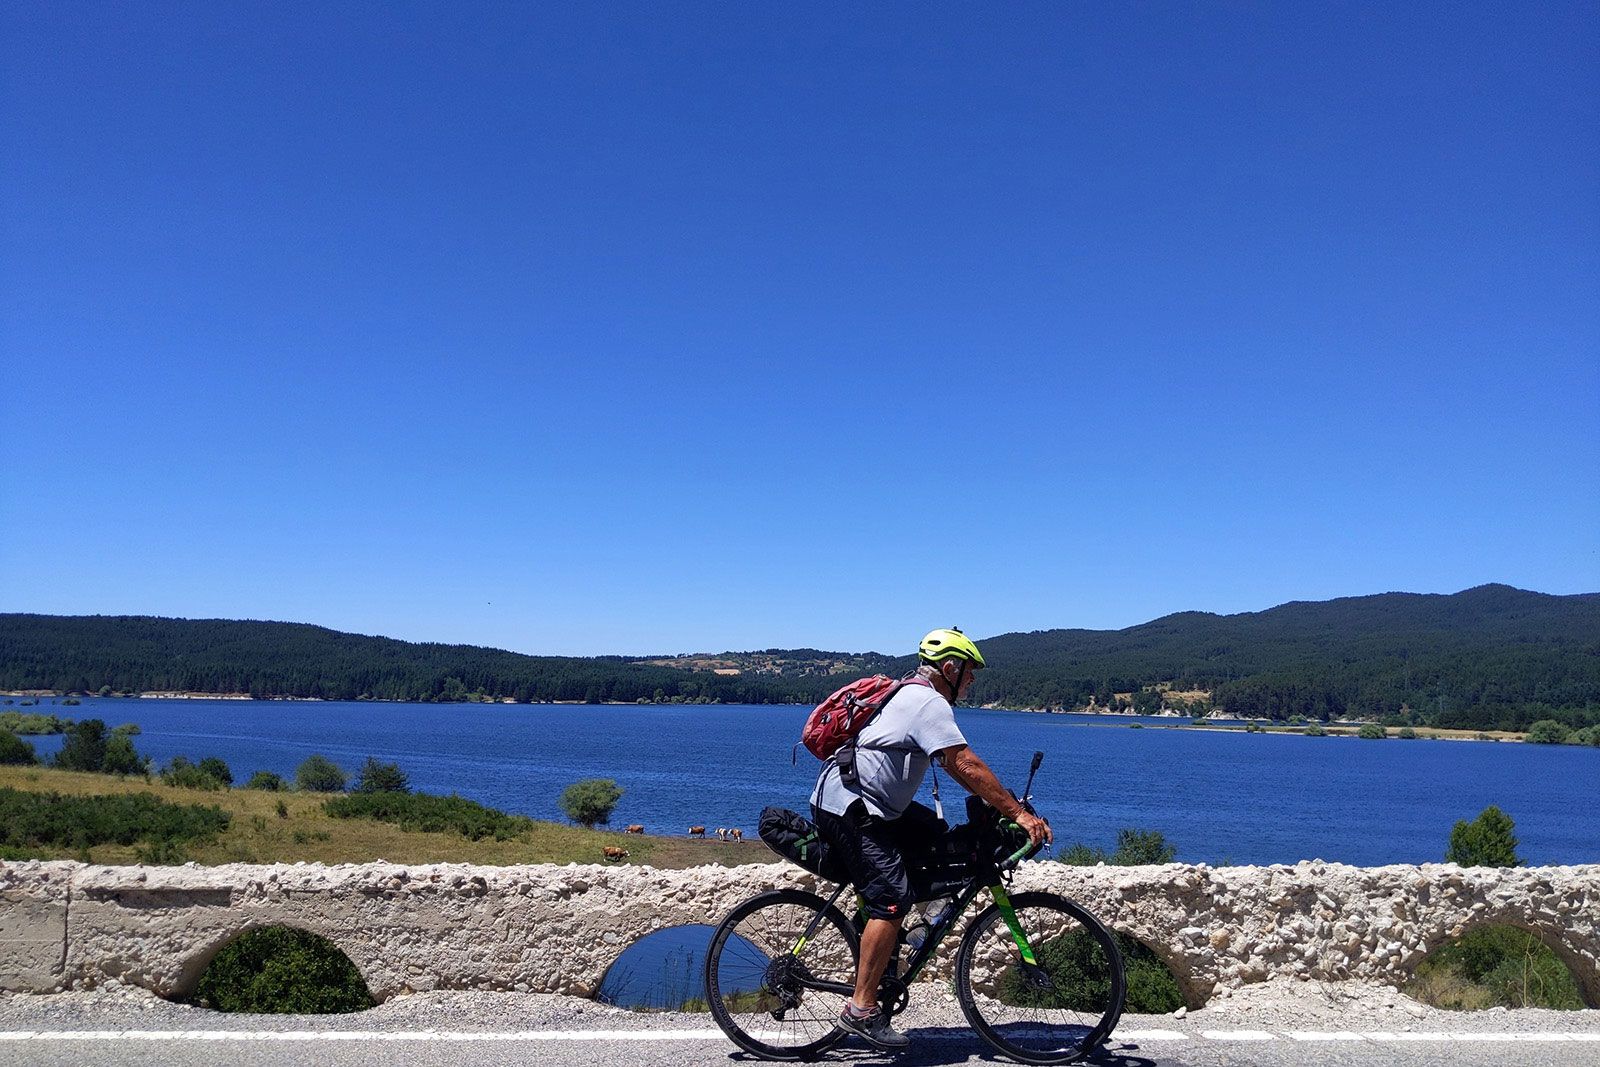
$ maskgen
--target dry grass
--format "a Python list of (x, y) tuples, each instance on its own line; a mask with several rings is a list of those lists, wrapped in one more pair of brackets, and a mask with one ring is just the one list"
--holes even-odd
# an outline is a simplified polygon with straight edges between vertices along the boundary
[[(0, 768), (0, 786), (29, 791), (81, 795), (149, 792), (170, 803), (216, 805), (234, 816), (229, 830), (212, 843), (185, 846), (187, 858), (203, 864), (294, 862), (352, 863), (382, 860), (407, 864), (450, 862), (502, 865), (533, 863), (603, 863), (603, 847), (614, 844), (629, 850), (628, 863), (675, 869), (710, 863), (727, 866), (772, 860), (772, 855), (758, 842), (733, 843), (695, 841), (585, 829), (557, 823), (538, 822), (530, 832), (508, 841), (470, 840), (458, 834), (405, 831), (392, 824), (360, 819), (334, 819), (322, 810), (326, 794), (235, 789), (212, 791), (177, 788), (151, 780), (31, 767), (4, 766)], [(86, 854), (68, 848), (46, 848), (38, 853), (44, 858), (76, 859), (112, 864), (134, 863), (137, 847), (108, 844), (90, 848)]]

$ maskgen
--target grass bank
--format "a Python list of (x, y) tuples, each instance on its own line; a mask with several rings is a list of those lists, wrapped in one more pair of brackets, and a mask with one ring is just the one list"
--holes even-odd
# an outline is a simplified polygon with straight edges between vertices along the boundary
[[(526, 829), (505, 841), (487, 837), (474, 841), (458, 833), (408, 830), (387, 822), (330, 816), (323, 808), (331, 794), (234, 789), (210, 790), (181, 788), (150, 779), (20, 766), (0, 766), (0, 787), (65, 796), (110, 795), (147, 793), (171, 804), (217, 806), (232, 816), (227, 828), (210, 841), (186, 843), (172, 861), (190, 860), (204, 864), (293, 862), (358, 863), (382, 860), (408, 864), (451, 862), (502, 865), (530, 863), (602, 863), (605, 846), (620, 846), (631, 854), (624, 862), (673, 869), (711, 863), (727, 866), (773, 860), (772, 854), (759, 842), (729, 843), (611, 832), (533, 820)], [(138, 863), (141, 845), (108, 843), (81, 849), (48, 846), (26, 850), (29, 858), (68, 859), (107, 864)]]

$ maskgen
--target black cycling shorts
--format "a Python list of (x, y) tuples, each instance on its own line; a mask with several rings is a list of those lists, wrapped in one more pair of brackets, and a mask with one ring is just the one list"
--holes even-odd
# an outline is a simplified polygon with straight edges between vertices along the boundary
[(948, 828), (929, 808), (913, 802), (899, 818), (890, 821), (869, 813), (861, 800), (854, 801), (842, 817), (813, 805), (813, 817), (829, 846), (843, 860), (853, 885), (865, 901), (869, 917), (898, 920), (904, 917), (916, 901), (907, 868), (921, 858)]

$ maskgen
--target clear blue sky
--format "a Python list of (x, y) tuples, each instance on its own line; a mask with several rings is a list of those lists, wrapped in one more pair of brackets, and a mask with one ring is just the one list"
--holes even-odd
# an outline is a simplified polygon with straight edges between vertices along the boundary
[(905, 651), (926, 628), (957, 623), (976, 636), (1061, 626), (1124, 627), (1174, 610), (1253, 611), (1286, 601), (1396, 590), (1450, 592), (1491, 580), (1556, 593), (1600, 590), (1600, 4), (1252, 4), (70, 4), (16, 0), (0, 16), (5, 149), (0, 155), (0, 610), (284, 619), (361, 632), (552, 653), (662, 652), (794, 646)]

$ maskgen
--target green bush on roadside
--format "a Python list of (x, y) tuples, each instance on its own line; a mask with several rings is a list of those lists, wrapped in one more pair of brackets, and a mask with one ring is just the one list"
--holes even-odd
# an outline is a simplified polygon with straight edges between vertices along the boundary
[(511, 815), (454, 795), (448, 796), (391, 792), (355, 793), (329, 799), (323, 806), (329, 816), (346, 819), (360, 818), (393, 823), (408, 831), (435, 832), (456, 832), (472, 840), (492, 837), (496, 840), (508, 840), (533, 828), (533, 820), (525, 816)]
[(223, 1012), (321, 1014), (355, 1012), (374, 1006), (374, 1001), (359, 972), (346, 955), (326, 939), (306, 931), (279, 926), (249, 931), (222, 949), (203, 972), (191, 1002)]
[(1387, 736), (1387, 732), (1383, 726), (1375, 723), (1366, 723), (1361, 726), (1358, 732), (1358, 737), (1362, 739), (1385, 739)]
[(1511, 927), (1498, 926), (1475, 929), (1429, 954), (1404, 990), (1408, 995), (1436, 1007), (1454, 1010), (1477, 1010), (1497, 1006), (1516, 1008), (1531, 1007), (1577, 1010), (1583, 1007), (1580, 991), (1571, 972), (1550, 949), (1529, 932)]
[(349, 780), (345, 772), (330, 760), (319, 754), (313, 754), (298, 767), (296, 773), (296, 785), (302, 790), (312, 792), (342, 792)]

